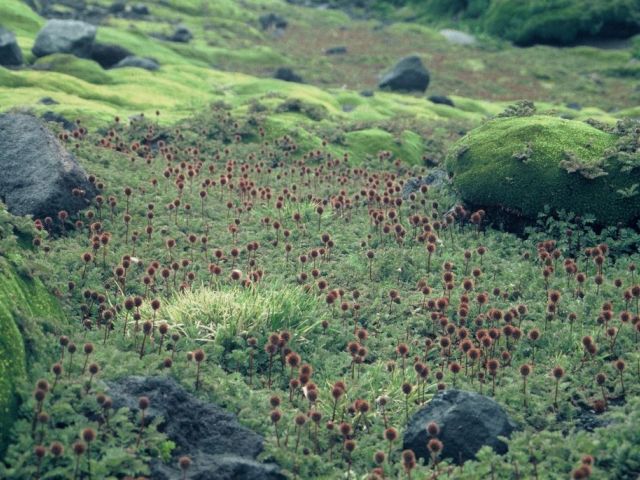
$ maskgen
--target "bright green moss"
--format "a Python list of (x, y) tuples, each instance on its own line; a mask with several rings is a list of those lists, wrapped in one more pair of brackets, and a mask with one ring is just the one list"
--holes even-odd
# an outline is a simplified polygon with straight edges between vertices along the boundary
[(97, 63), (91, 60), (82, 59), (70, 54), (54, 54), (37, 59), (35, 63), (36, 68), (61, 73), (72, 76), (93, 84), (109, 84), (114, 82), (111, 76)]
[[(602, 161), (606, 150), (613, 148), (618, 140), (615, 135), (603, 132), (585, 123), (546, 116), (497, 118), (472, 131), (453, 146), (447, 158), (446, 166), (454, 176), (454, 183), (464, 200), (476, 206), (499, 207), (516, 211), (534, 219), (547, 205), (555, 210), (566, 209), (578, 214), (593, 214), (600, 224), (626, 223), (636, 219), (640, 211), (640, 196), (631, 194), (634, 185), (640, 186), (640, 172), (636, 169), (626, 173), (620, 170), (621, 165), (615, 160)], [(584, 173), (566, 171), (571, 168), (565, 162), (574, 159), (584, 166)], [(588, 170), (595, 166), (607, 174), (590, 180)]]
[(3, 0), (0, 4), (0, 23), (3, 27), (8, 29), (15, 33), (18, 37), (23, 36), (35, 36), (39, 30), (44, 25), (45, 20), (39, 16), (24, 2), (11, 0), (5, 1)]
[(16, 386), (26, 377), (25, 349), (21, 336), (15, 321), (16, 314), (33, 318), (62, 318), (61, 310), (55, 299), (48, 292), (40, 281), (20, 275), (8, 261), (0, 257), (0, 451), (4, 450), (12, 422), (15, 416), (17, 407), (15, 392)]
[(564, 45), (572, 43), (584, 37), (603, 35), (624, 36), (625, 32), (632, 33), (640, 18), (640, 4), (635, 0), (611, 0), (603, 1), (581, 0), (533, 0), (525, 2), (515, 2), (511, 0), (493, 0), (484, 18), (485, 27), (489, 32), (523, 45), (538, 43), (547, 43)]
[(350, 132), (345, 135), (346, 139), (346, 146), (351, 156), (352, 162), (356, 164), (361, 164), (370, 156), (374, 156), (383, 151), (389, 151), (393, 153), (395, 157), (414, 165), (420, 163), (423, 152), (423, 143), (421, 137), (414, 132), (406, 131), (398, 138), (391, 134), (381, 129), (374, 128)]

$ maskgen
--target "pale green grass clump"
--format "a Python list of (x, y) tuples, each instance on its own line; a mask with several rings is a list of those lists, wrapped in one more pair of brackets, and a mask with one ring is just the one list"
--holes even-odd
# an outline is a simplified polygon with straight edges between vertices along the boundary
[(275, 285), (258, 291), (231, 287), (225, 287), (219, 290), (207, 287), (190, 290), (175, 295), (162, 310), (162, 316), (172, 329), (176, 329), (188, 338), (221, 343), (252, 332), (262, 332), (266, 334), (273, 331), (294, 329), (298, 334), (303, 335), (321, 323), (322, 316), (318, 299), (305, 293), (301, 287), (281, 286)]

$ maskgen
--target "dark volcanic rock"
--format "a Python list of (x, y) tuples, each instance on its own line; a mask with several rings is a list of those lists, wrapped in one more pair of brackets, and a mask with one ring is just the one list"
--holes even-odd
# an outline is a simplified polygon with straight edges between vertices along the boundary
[[(59, 211), (64, 210), (72, 214), (87, 206), (89, 199), (95, 195), (95, 189), (88, 181), (85, 172), (77, 163), (72, 155), (64, 149), (55, 135), (46, 128), (42, 121), (32, 116), (21, 114), (2, 114), (0, 118), (0, 171), (4, 172), (0, 177), (0, 197), (10, 212), (16, 215), (32, 215), (37, 218), (50, 216), (54, 219)], [(75, 188), (84, 191), (84, 196), (72, 194)]]
[[(42, 119), (48, 122), (52, 122), (60, 124), (65, 130), (71, 131), (75, 129), (76, 125), (61, 115), (56, 113), (52, 111), (47, 111), (42, 115)], [(55, 104), (56, 103), (54, 99)]]
[(140, 68), (152, 71), (159, 69), (160, 66), (156, 60), (151, 58), (146, 58), (135, 56), (128, 56), (116, 64), (111, 68), (122, 68), (127, 67)]
[(440, 95), (433, 95), (428, 97), (428, 98), (432, 103), (437, 104), (447, 105), (452, 107), (456, 107), (453, 101), (448, 97)]
[(38, 35), (32, 51), (36, 57), (40, 57), (56, 53), (67, 53), (86, 58), (90, 57), (96, 33), (96, 27), (90, 24), (81, 21), (73, 20), (64, 20), (54, 19), (48, 21)]
[(138, 398), (144, 395), (150, 399), (150, 408), (144, 413), (149, 422), (161, 415), (164, 419), (160, 428), (176, 445), (172, 461), (169, 465), (158, 462), (152, 464), (152, 478), (159, 480), (167, 480), (179, 478), (178, 456), (189, 455), (192, 460), (192, 464), (188, 471), (187, 478), (191, 480), (219, 480), (246, 479), (285, 480), (276, 465), (259, 463), (255, 459), (263, 448), (263, 440), (261, 436), (239, 424), (234, 416), (215, 405), (201, 401), (188, 392), (170, 377), (144, 377), (134, 376), (124, 378), (110, 384), (110, 392), (114, 408), (128, 407), (133, 412), (138, 412)]
[(111, 4), (109, 8), (109, 12), (115, 14), (119, 14), (125, 12), (126, 8), (126, 2), (122, 1), (116, 1)]
[(103, 68), (107, 69), (112, 67), (127, 57), (133, 55), (130, 51), (123, 47), (113, 44), (100, 44), (98, 43), (93, 45), (90, 58), (100, 64)]
[(39, 100), (39, 103), (45, 105), (56, 105), (60, 103), (51, 97), (47, 97), (49, 96), (45, 97), (44, 97)]
[(296, 73), (290, 68), (286, 67), (279, 67), (274, 74), (274, 78), (286, 81), (291, 82), (303, 83), (303, 78)]
[(403, 442), (403, 449), (412, 449), (417, 456), (429, 461), (430, 455), (426, 447), (429, 437), (426, 430), (427, 423), (436, 422), (440, 428), (439, 438), (444, 445), (440, 458), (451, 458), (457, 465), (474, 458), (478, 450), (485, 445), (492, 447), (498, 454), (505, 454), (508, 446), (497, 437), (508, 437), (517, 428), (498, 403), (489, 398), (476, 393), (458, 390), (446, 390), (439, 393), (424, 407), (412, 416), (405, 431)]
[(384, 75), (379, 83), (379, 88), (386, 88), (396, 91), (425, 91), (429, 85), (430, 77), (429, 73), (418, 56), (409, 56), (401, 60), (395, 65), (391, 71)]
[(150, 11), (147, 5), (140, 3), (136, 4), (134, 4), (131, 8), (131, 12), (137, 15), (149, 15)]
[(182, 43), (186, 43), (190, 42), (193, 38), (193, 34), (189, 28), (185, 26), (178, 26), (172, 35), (167, 39), (174, 42)]
[(15, 36), (12, 32), (0, 27), (0, 65), (5, 66), (20, 66), (23, 62), (23, 57)]
[(331, 47), (325, 50), (325, 54), (328, 55), (339, 55), (346, 54), (348, 50), (346, 46), (337, 46), (335, 47)]
[(283, 30), (287, 28), (288, 24), (286, 19), (280, 15), (274, 13), (271, 13), (260, 16), (259, 21), (261, 26), (263, 30), (267, 30), (273, 27)]

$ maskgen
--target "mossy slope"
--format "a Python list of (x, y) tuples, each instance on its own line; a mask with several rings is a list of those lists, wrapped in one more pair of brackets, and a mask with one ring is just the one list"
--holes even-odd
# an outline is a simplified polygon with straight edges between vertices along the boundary
[[(624, 173), (616, 160), (603, 160), (606, 150), (614, 148), (617, 140), (616, 135), (604, 132), (582, 122), (537, 115), (529, 117), (497, 118), (472, 131), (458, 142), (449, 153), (446, 163), (450, 172), (454, 174), (454, 184), (466, 201), (478, 206), (505, 208), (533, 218), (547, 205), (555, 210), (566, 209), (578, 214), (593, 214), (600, 224), (628, 223), (640, 215), (640, 198), (621, 191), (633, 191), (640, 182), (640, 175), (635, 169)], [(581, 171), (569, 173), (571, 162), (578, 162)], [(601, 176), (593, 179), (593, 172), (599, 172)]]
[(16, 386), (26, 377), (26, 368), (25, 347), (15, 320), (17, 316), (35, 318), (62, 318), (62, 312), (56, 300), (46, 289), (40, 280), (23, 275), (8, 261), (0, 256), (0, 452), (4, 450), (17, 407), (15, 395)]

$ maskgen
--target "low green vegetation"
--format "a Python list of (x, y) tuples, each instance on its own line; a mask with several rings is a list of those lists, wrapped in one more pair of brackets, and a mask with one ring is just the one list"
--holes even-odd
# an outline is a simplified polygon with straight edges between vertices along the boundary
[[(38, 320), (43, 320), (48, 324), (54, 323), (62, 318), (62, 312), (57, 301), (47, 290), (39, 279), (34, 278), (25, 264), (25, 260), (19, 253), (20, 241), (29, 235), (26, 223), (10, 216), (0, 204), (0, 290), (0, 446), (0, 452), (4, 452), (7, 446), (9, 432), (17, 414), (18, 403), (17, 390), (27, 378), (27, 361), (37, 361), (38, 348), (33, 344), (26, 345), (21, 333), (26, 328), (42, 329), (44, 325), (37, 325)], [(36, 332), (27, 333), (28, 339), (37, 336)]]
[[(36, 60), (29, 51), (44, 21), (20, 0), (0, 1), (0, 22), (16, 33), (27, 63), (19, 69), (0, 69), (1, 109), (58, 114), (81, 126), (70, 132), (51, 122), (99, 190), (91, 205), (62, 225), (16, 218), (0, 209), (0, 425), (6, 450), (0, 463), (0, 479), (150, 477), (152, 462), (174, 462), (174, 446), (157, 419), (147, 426), (127, 409), (112, 409), (108, 382), (130, 375), (169, 375), (196, 397), (236, 413), (241, 423), (265, 437), (264, 460), (278, 462), (286, 478), (395, 478), (434, 479), (519, 478), (564, 479), (589, 471), (592, 478), (624, 480), (638, 475), (640, 364), (638, 195), (638, 100), (633, 47), (606, 51), (588, 47), (519, 49), (485, 32), (523, 44), (569, 42), (606, 33), (610, 26), (635, 22), (633, 2), (553, 1), (551, 17), (538, 1), (522, 3), (497, 0), (359, 2), (402, 22), (382, 25), (375, 19), (352, 20), (343, 10), (318, 11), (279, 0), (170, 0), (149, 3), (152, 15), (131, 18), (105, 17), (96, 38), (159, 60), (157, 72), (131, 68), (104, 70), (91, 60), (58, 54)], [(403, 452), (402, 437), (408, 418), (441, 391), (455, 387), (493, 397), (518, 425), (503, 456), (486, 447), (461, 467), (437, 453), (413, 463)], [(433, 79), (426, 96), (376, 91), (378, 74), (406, 54), (420, 55)], [(452, 16), (478, 35), (476, 46), (450, 45), (435, 27), (454, 26)], [(259, 16), (268, 13), (283, 15), (289, 23), (284, 31), (261, 30)], [(503, 231), (494, 209), (523, 221), (518, 236)], [(292, 67), (307, 83), (282, 82), (271, 77), (278, 66)], [(178, 20), (194, 32), (188, 44), (167, 41)], [(429, 101), (431, 94), (446, 95), (454, 106)], [(343, 45), (347, 53), (327, 56), (325, 49)]]
[[(40, 468), (67, 474), (76, 466), (71, 446), (83, 428), (105, 429), (98, 397), (109, 392), (104, 382), (129, 374), (173, 376), (192, 393), (237, 413), (242, 423), (266, 436), (266, 457), (276, 460), (290, 477), (333, 478), (371, 473), (374, 452), (387, 452), (381, 467), (387, 476), (402, 476), (401, 443), (385, 441), (385, 430), (392, 427), (401, 434), (408, 417), (440, 390), (453, 387), (480, 392), (496, 399), (520, 426), (503, 457), (486, 450), (460, 468), (443, 459), (418, 462), (411, 475), (425, 479), (439, 471), (453, 478), (473, 478), (491, 471), (502, 476), (550, 471), (563, 478), (580, 465), (582, 456), (593, 455), (591, 470), (599, 478), (623, 478), (636, 468), (634, 411), (638, 391), (636, 290), (637, 232), (613, 227), (594, 233), (587, 217), (542, 217), (524, 239), (491, 228), (482, 213), (461, 208), (448, 184), (402, 194), (408, 179), (433, 172), (385, 154), (351, 163), (331, 154), (338, 147), (328, 140), (309, 151), (282, 137), (264, 142), (260, 122), (250, 122), (219, 105), (168, 128), (146, 119), (126, 125), (112, 122), (107, 130), (79, 137), (77, 155), (101, 186), (100, 195), (62, 238), (40, 230), (38, 248), (27, 256), (34, 265), (51, 265), (45, 278), (49, 287), (61, 291), (67, 318), (63, 364), (58, 335), (47, 334), (49, 366), (34, 366), (31, 376), (57, 385), (41, 406), (52, 419), (64, 418), (64, 428), (48, 422), (42, 429), (41, 443), (61, 442), (69, 452), (57, 460), (47, 455)], [(109, 413), (110, 426), (79, 466), (115, 475), (145, 474), (147, 462), (170, 451), (168, 439), (153, 428), (143, 433), (140, 448), (133, 448), (137, 421), (121, 411)], [(31, 389), (24, 389), (22, 412), (5, 459), (4, 474), (17, 479), (32, 477), (37, 468), (30, 425), (37, 406)], [(491, 122), (538, 122), (547, 137), (567, 122), (578, 146), (589, 137), (599, 150), (615, 144), (615, 136), (578, 122), (536, 116), (495, 119)], [(165, 139), (160, 149), (132, 148), (147, 133)], [(47, 373), (60, 361), (65, 375)], [(79, 351), (73, 361), (67, 348), (72, 342)], [(511, 114), (526, 112), (527, 105), (510, 109)], [(523, 389), (522, 365), (530, 367)], [(346, 441), (356, 442), (353, 452), (344, 449)], [(274, 407), (280, 414), (275, 426), (271, 420)], [(325, 428), (330, 419), (339, 430)], [(559, 438), (567, 448), (558, 452)]]

